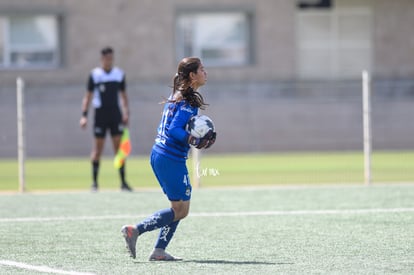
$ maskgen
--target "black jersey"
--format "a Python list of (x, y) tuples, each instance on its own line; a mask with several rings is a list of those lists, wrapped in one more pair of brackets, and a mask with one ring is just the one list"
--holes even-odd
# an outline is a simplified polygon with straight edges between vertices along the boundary
[(123, 71), (117, 67), (113, 67), (108, 73), (102, 67), (98, 67), (93, 69), (90, 75), (87, 85), (87, 90), (93, 93), (93, 98), (92, 103), (95, 109), (94, 124), (93, 130), (96, 137), (105, 137), (107, 130), (110, 130), (111, 136), (121, 135), (123, 128), (121, 112), (119, 101), (119, 92), (125, 92), (126, 86), (125, 75)]
[(93, 97), (92, 104), (96, 110), (100, 109), (100, 111), (119, 111), (119, 92), (125, 92), (126, 86), (125, 74), (122, 70), (116, 67), (112, 67), (111, 71), (107, 72), (101, 67), (98, 67), (92, 70), (87, 84), (87, 90), (93, 93)]

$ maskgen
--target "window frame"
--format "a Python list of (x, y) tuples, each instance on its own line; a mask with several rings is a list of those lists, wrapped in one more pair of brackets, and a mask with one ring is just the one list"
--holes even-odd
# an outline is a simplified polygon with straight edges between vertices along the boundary
[(329, 9), (334, 8), (334, 0), (297, 0), (297, 4), (296, 4), (299, 9), (304, 9), (302, 10), (309, 9)]
[[(3, 61), (0, 65), (0, 71), (29, 70), (45, 70), (56, 69), (62, 67), (64, 63), (63, 52), (63, 47), (64, 43), (63, 39), (64, 19), (64, 15), (61, 10), (55, 11), (57, 10), (39, 9), (34, 9), (29, 11), (25, 11), (3, 10), (0, 14), (0, 18), (4, 20), (4, 27), (3, 38), (4, 42), (3, 57)], [(23, 66), (19, 66), (12, 63), (12, 59), (13, 49), (11, 49), (10, 40), (10, 18), (14, 16), (30, 16), (34, 17), (39, 16), (49, 16), (53, 17), (56, 21), (56, 46), (53, 52), (54, 57), (52, 62), (45, 64), (31, 64)]]
[[(365, 50), (370, 53), (367, 57), (368, 61), (364, 69), (368, 70), (372, 69), (373, 63), (372, 55), (373, 55), (372, 35), (373, 27), (373, 16), (372, 7), (368, 6), (364, 7), (343, 8), (336, 5), (330, 9), (304, 9), (306, 10), (297, 9), (296, 16), (296, 39), (297, 43), (296, 52), (297, 57), (296, 66), (296, 74), (299, 79), (304, 80), (327, 80), (350, 79), (354, 79), (359, 77), (359, 72), (350, 70), (344, 72), (340, 65), (345, 65), (341, 62), (339, 52), (349, 50)], [(369, 20), (369, 26), (371, 30), (368, 34), (366, 43), (362, 43), (358, 40), (342, 40), (339, 34), (339, 21), (341, 17), (350, 15), (355, 16), (365, 15)], [(318, 14), (325, 16), (329, 19), (329, 31), (330, 39), (326, 41), (321, 40), (304, 43), (302, 30), (300, 24), (301, 16), (318, 16)], [(303, 53), (307, 50), (325, 50), (329, 55), (329, 59), (324, 62), (329, 64), (330, 70), (324, 74), (316, 75), (310, 74), (303, 62)], [(345, 41), (348, 43), (341, 44)]]
[[(184, 47), (182, 42), (183, 36), (179, 22), (181, 16), (193, 16), (211, 14), (238, 14), (242, 15), (246, 18), (247, 30), (245, 45), (246, 48), (244, 60), (243, 62), (225, 62), (209, 61), (209, 59), (202, 56), (198, 56), (203, 59), (204, 64), (209, 67), (223, 68), (234, 67), (245, 67), (253, 65), (255, 60), (254, 55), (254, 47), (253, 38), (255, 27), (255, 14), (254, 7), (250, 6), (241, 6), (239, 7), (224, 7), (219, 9), (198, 7), (199, 8), (179, 7), (176, 9), (174, 26), (175, 46), (175, 51), (176, 61), (179, 62), (184, 57), (185, 53)], [(196, 55), (197, 50), (193, 51), (192, 55)], [(202, 48), (200, 48), (197, 52), (201, 52)]]

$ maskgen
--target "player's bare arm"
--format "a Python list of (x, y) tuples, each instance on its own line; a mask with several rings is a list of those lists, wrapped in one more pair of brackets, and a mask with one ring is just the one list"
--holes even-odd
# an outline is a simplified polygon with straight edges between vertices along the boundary
[(80, 127), (83, 129), (85, 129), (87, 125), (87, 115), (90, 103), (92, 99), (93, 93), (89, 91), (85, 94), (85, 95), (82, 101), (82, 116), (80, 120)]
[(121, 91), (120, 96), (121, 100), (122, 116), (122, 121), (124, 125), (128, 125), (129, 119), (129, 108), (128, 97), (125, 91)]

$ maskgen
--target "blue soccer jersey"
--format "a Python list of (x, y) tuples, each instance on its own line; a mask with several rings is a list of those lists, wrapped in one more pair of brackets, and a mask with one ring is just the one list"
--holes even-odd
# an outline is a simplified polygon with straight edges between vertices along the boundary
[(198, 107), (192, 107), (187, 101), (183, 100), (179, 102), (167, 102), (164, 107), (163, 114), (158, 129), (157, 135), (153, 149), (157, 152), (168, 157), (176, 160), (185, 161), (187, 158), (190, 147), (188, 143), (189, 134), (187, 132), (185, 128), (188, 122), (191, 117), (198, 114)]

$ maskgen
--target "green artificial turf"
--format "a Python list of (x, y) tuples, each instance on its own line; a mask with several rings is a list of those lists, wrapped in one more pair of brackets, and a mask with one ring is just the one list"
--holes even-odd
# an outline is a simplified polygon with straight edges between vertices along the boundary
[[(80, 274), (87, 272), (94, 274), (414, 274), (414, 184), (390, 184), (388, 185), (360, 186), (352, 185), (264, 187), (259, 188), (245, 187), (194, 189), (190, 215), (181, 222), (168, 248), (169, 253), (185, 258), (180, 262), (147, 262), (158, 233), (154, 231), (146, 233), (137, 239), (137, 257), (134, 261), (127, 254), (120, 229), (125, 224), (136, 223), (155, 211), (170, 205), (159, 189), (125, 193), (115, 191), (91, 192), (61, 192), (29, 194), (0, 194), (0, 274), (43, 274), (33, 270), (33, 266), (53, 269), (63, 273), (52, 272), (51, 274)], [(9, 266), (10, 260), (19, 266)]]
[[(201, 156), (201, 162), (194, 168), (192, 158), (187, 161), (193, 185), (196, 184), (195, 175), (200, 176), (200, 182), (202, 186), (223, 186), (293, 184), (346, 183), (364, 183), (363, 155), (359, 152), (318, 152), (296, 153), (246, 154), (234, 154), (212, 155), (207, 152)], [(89, 159), (81, 159), (59, 158), (57, 159), (28, 159), (26, 163), (26, 190), (52, 190), (85, 189), (89, 188), (91, 184), (91, 169)], [(391, 151), (389, 152), (375, 152), (372, 157), (372, 179), (373, 183), (386, 182), (414, 182), (414, 151)], [(136, 188), (159, 187), (149, 165), (148, 156), (131, 157), (127, 163), (127, 177), (130, 184)], [(17, 160), (0, 160), (0, 190), (18, 190)], [(104, 158), (101, 163), (99, 182), (102, 189), (112, 189), (119, 188), (119, 179), (117, 171), (113, 167), (111, 158)]]

